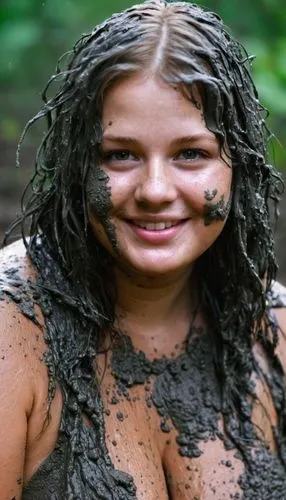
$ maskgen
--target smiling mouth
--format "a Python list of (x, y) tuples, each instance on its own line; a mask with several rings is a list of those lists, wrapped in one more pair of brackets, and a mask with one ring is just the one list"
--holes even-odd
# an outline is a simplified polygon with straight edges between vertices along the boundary
[(169, 229), (182, 223), (186, 221), (186, 219), (179, 219), (181, 220), (173, 221), (152, 222), (133, 220), (128, 220), (127, 222), (139, 228), (146, 229), (144, 230), (151, 231), (163, 231), (167, 229)]

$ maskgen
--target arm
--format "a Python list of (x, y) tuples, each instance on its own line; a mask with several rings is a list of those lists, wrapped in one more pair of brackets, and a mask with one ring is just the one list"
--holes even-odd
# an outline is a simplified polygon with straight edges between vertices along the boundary
[(28, 418), (33, 406), (33, 395), (32, 380), (30, 374), (30, 367), (31, 357), (22, 341), (23, 334), (26, 330), (28, 321), (21, 317), (15, 305), (3, 299), (0, 304), (0, 484), (1, 498), (5, 500), (20, 499), (22, 490), (28, 423)]
[[(1, 500), (20, 500), (30, 458), (33, 454), (33, 442), (37, 442), (45, 416), (45, 397), (48, 380), (45, 366), (42, 361), (45, 345), (41, 328), (25, 317), (21, 312), (18, 304), (2, 291), (9, 292), (13, 291), (21, 294), (20, 288), (13, 285), (14, 273), (9, 281), (9, 270), (17, 269), (16, 278), (24, 281), (28, 278), (34, 279), (34, 272), (26, 253), (23, 244), (17, 242), (0, 251), (0, 484)], [(40, 311), (37, 311), (38, 322), (42, 323)]]

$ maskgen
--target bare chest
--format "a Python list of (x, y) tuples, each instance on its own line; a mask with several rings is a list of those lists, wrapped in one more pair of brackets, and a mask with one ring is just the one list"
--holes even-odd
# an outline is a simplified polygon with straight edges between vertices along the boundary
[[(244, 498), (240, 486), (240, 478), (245, 473), (244, 460), (237, 455), (237, 448), (229, 446), (226, 437), (225, 426), (222, 422), (219, 393), (216, 380), (211, 371), (211, 364), (207, 364), (204, 357), (183, 354), (168, 364), (163, 359), (151, 365), (143, 358), (130, 359), (129, 365), (122, 365), (123, 356), (119, 352), (116, 364), (104, 363), (104, 358), (98, 357), (97, 379), (102, 405), (104, 428), (104, 437), (108, 454), (105, 458), (112, 463), (116, 471), (127, 473), (136, 487), (136, 498), (150, 500), (185, 500), (202, 500), (231, 498), (236, 499)], [(273, 461), (270, 452), (260, 453), (261, 458), (253, 451), (253, 470), (265, 484), (265, 489), (270, 488), (272, 476), (279, 464)], [(55, 406), (49, 428), (53, 438), (46, 435), (46, 454), (41, 450), (41, 456), (47, 456), (54, 448), (57, 437), (57, 428), (53, 425), (59, 420), (60, 404)], [(260, 408), (256, 407), (256, 424), (260, 425), (262, 421), (259, 416)], [(245, 476), (245, 488), (251, 488), (250, 478)], [(88, 419), (82, 416), (86, 426), (90, 425)], [(35, 458), (30, 469), (35, 471)], [(268, 494), (268, 489), (265, 498), (273, 498)], [(256, 498), (255, 494), (246, 498)], [(265, 406), (270, 403), (265, 400)]]
[[(107, 448), (113, 464), (116, 469), (126, 472), (132, 476), (136, 486), (138, 499), (154, 500), (156, 499), (193, 500), (214, 498), (214, 492), (218, 498), (236, 498), (240, 491), (238, 484), (238, 478), (243, 469), (242, 462), (234, 457), (234, 451), (226, 451), (223, 441), (217, 438), (202, 440), (199, 445), (197, 457), (184, 454), (184, 437), (174, 425), (172, 420), (166, 417), (154, 403), (153, 398), (156, 391), (154, 386), (156, 381), (155, 376), (147, 382), (121, 391), (110, 373), (106, 373), (101, 384), (101, 395), (104, 407), (105, 431)], [(191, 420), (185, 424), (192, 426)], [(229, 497), (230, 493), (234, 496)]]

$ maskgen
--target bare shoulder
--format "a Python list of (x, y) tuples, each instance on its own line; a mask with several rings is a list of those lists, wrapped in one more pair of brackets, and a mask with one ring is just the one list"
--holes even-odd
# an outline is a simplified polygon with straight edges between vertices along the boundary
[(28, 329), (41, 329), (43, 325), (40, 310), (37, 306), (33, 286), (35, 282), (36, 276), (35, 270), (29, 257), (26, 252), (26, 249), (22, 241), (18, 241), (0, 250), (0, 324), (1, 328), (0, 333), (0, 339), (3, 343), (8, 337), (8, 340), (23, 334), (27, 335)]
[(33, 267), (29, 258), (27, 254), (25, 246), (22, 240), (18, 240), (4, 248), (0, 249), (0, 290), (2, 293), (6, 290), (8, 285), (12, 283), (16, 284), (16, 280), (35, 280), (35, 273)]
[(0, 249), (0, 262), (4, 264), (6, 260), (21, 259), (25, 259), (26, 257), (26, 249), (24, 244), (22, 240), (18, 240), (13, 243), (10, 244), (5, 247)]
[(24, 376), (26, 381), (34, 379), (33, 375), (36, 365), (42, 365), (46, 346), (44, 339), (44, 322), (40, 308), (37, 304), (34, 286), (36, 273), (30, 259), (27, 254), (25, 246), (20, 240), (5, 248), (0, 250), (0, 362), (0, 372), (5, 376), (6, 367), (12, 365), (18, 366), (17, 375), (21, 384)]
[(272, 284), (271, 289), (268, 295), (268, 300), (269, 304), (273, 309), (282, 308), (286, 308), (286, 287), (279, 282), (275, 281)]
[(47, 384), (47, 374), (43, 360), (43, 356), (46, 349), (43, 334), (43, 322), (39, 308), (33, 304), (33, 292), (30, 285), (35, 278), (35, 272), (22, 242), (16, 242), (0, 251), (0, 403), (0, 487), (2, 498), (20, 498), (24, 472), (29, 426), (29, 419), (34, 410), (40, 387)]

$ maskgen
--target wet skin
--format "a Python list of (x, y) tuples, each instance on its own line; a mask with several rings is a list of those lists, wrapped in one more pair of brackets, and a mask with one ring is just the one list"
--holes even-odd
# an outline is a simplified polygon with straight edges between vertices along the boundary
[[(217, 139), (206, 128), (201, 112), (177, 90), (156, 79), (138, 75), (116, 85), (107, 92), (103, 111), (102, 186), (106, 190), (101, 198), (94, 183), (100, 172), (97, 168), (90, 175), (87, 190), (91, 225), (98, 239), (114, 259), (118, 294), (116, 328), (126, 335), (130, 343), (123, 353), (117, 345), (107, 356), (98, 353), (91, 375), (100, 382), (100, 394), (104, 411), (105, 440), (109, 457), (116, 469), (131, 474), (136, 488), (136, 498), (147, 500), (164, 499), (184, 500), (241, 498), (241, 491), (237, 481), (244, 469), (243, 461), (223, 442), (223, 425), (219, 406), (215, 401), (219, 392), (215, 385), (210, 400), (206, 390), (214, 383), (211, 367), (211, 346), (203, 340), (211, 326), (197, 304), (196, 282), (192, 274), (192, 265), (201, 254), (212, 245), (223, 229), (227, 215), (231, 188), (231, 169), (221, 157)], [(22, 487), (34, 476), (40, 464), (55, 450), (63, 405), (60, 383), (51, 388), (44, 355), (47, 350), (42, 326), (47, 318), (47, 333), (53, 323), (53, 309), (49, 314), (37, 307), (37, 296), (33, 296), (37, 314), (28, 319), (29, 313), (23, 298), (15, 293), (13, 268), (18, 268), (18, 280), (36, 279), (34, 269), (19, 243), (2, 252), (2, 273), (14, 293), (2, 294), (1, 309), (3, 362), (1, 366), (0, 391), (5, 403), (2, 407), (0, 462), (7, 471), (0, 484), (8, 499), (19, 498)], [(256, 391), (259, 397), (252, 411), (252, 419), (261, 430), (261, 436), (274, 452), (275, 442), (271, 426), (278, 422), (269, 388), (258, 379)], [(53, 346), (56, 356), (66, 341), (66, 322), (62, 316), (62, 327), (54, 332)], [(138, 222), (176, 222), (177, 228), (155, 230), (138, 228)], [(47, 414), (47, 395), (55, 391), (51, 405), (49, 426), (45, 425)], [(93, 428), (88, 415), (80, 415), (83, 427)], [(189, 326), (199, 342), (188, 345)], [(281, 309), (278, 315), (282, 325), (286, 323), (285, 309)], [(11, 407), (15, 400), (18, 404), (11, 421)], [(267, 370), (264, 352), (257, 354)], [(282, 346), (280, 353), (284, 364), (285, 354)], [(103, 204), (109, 212), (105, 218)], [(159, 367), (152, 361), (159, 358)], [(116, 235), (116, 246), (111, 236)], [(101, 216), (97, 215), (101, 203)], [(79, 376), (78, 387), (83, 383)], [(205, 425), (202, 438), (202, 421)]]
[[(172, 424), (170, 431), (162, 430), (160, 418), (155, 406), (148, 404), (148, 395), (152, 390), (156, 377), (151, 374), (149, 382), (129, 387), (129, 396), (121, 396), (111, 370), (112, 362), (110, 352), (107, 361), (107, 369), (101, 383), (101, 394), (104, 404), (104, 415), (108, 452), (115, 467), (132, 475), (137, 488), (136, 498), (151, 500), (172, 498), (178, 500), (186, 499), (237, 498), (229, 496), (241, 493), (236, 481), (244, 468), (242, 462), (235, 457), (235, 450), (226, 450), (221, 439), (201, 441), (199, 445), (202, 454), (196, 458), (183, 457), (179, 452), (176, 437), (179, 433)], [(48, 427), (44, 426), (47, 408), (47, 395), (49, 391), (49, 380), (42, 354), (47, 350), (41, 328), (35, 326), (35, 322), (26, 318), (15, 303), (2, 297), (0, 303), (1, 319), (6, 318), (6, 325), (2, 337), (1, 390), (5, 403), (2, 407), (3, 424), (1, 428), (2, 449), (0, 453), (1, 462), (8, 472), (1, 479), (2, 491), (10, 491), (18, 500), (22, 488), (36, 472), (40, 464), (53, 452), (57, 439), (62, 407), (62, 396), (58, 385), (51, 407), (51, 419)], [(269, 391), (260, 381), (257, 385), (258, 400), (253, 411), (253, 419), (260, 429), (264, 439), (275, 449), (271, 425), (276, 423), (276, 415)], [(34, 279), (34, 271), (20, 244), (14, 244), (6, 250), (1, 263), (1, 277), (15, 277)], [(177, 345), (169, 355), (174, 361), (184, 354), (185, 346)], [(98, 355), (96, 369), (101, 379), (104, 369), (104, 355)], [(279, 343), (279, 355), (285, 365), (285, 344), (282, 336)], [(286, 323), (286, 308), (276, 310), (281, 325)], [(11, 397), (14, 402), (17, 396), (17, 412), (10, 414)], [(161, 353), (149, 351), (149, 359), (159, 358)], [(257, 356), (267, 369), (263, 353), (257, 351)], [(196, 323), (204, 328), (204, 320), (199, 313)], [(41, 325), (43, 318), (38, 310), (37, 319)], [(85, 425), (89, 426), (89, 419), (84, 417)], [(10, 285), (10, 290), (19, 291)], [(16, 276), (11, 270), (18, 270)], [(270, 417), (270, 421), (266, 416), (266, 411)], [(9, 396), (13, 388), (13, 396)]]

